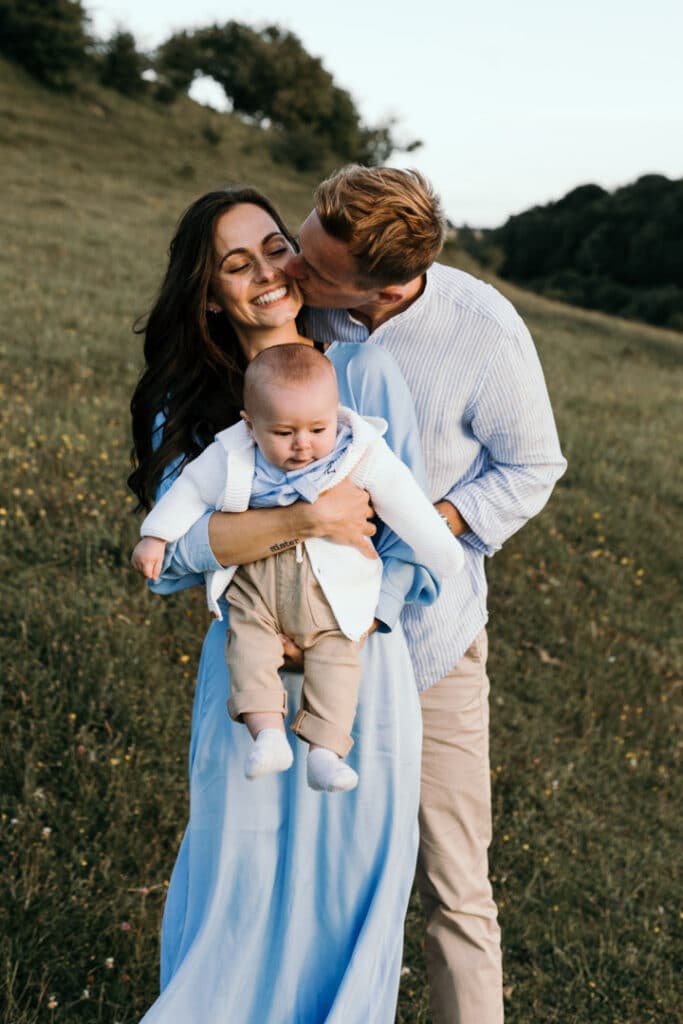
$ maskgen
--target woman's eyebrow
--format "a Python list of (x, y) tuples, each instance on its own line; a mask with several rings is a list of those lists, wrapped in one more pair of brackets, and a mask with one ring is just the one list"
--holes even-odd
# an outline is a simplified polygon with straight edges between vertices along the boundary
[[(248, 253), (249, 249), (246, 247), (238, 247), (228, 251), (222, 256), (218, 265), (219, 271), (224, 261), (231, 255)], [(272, 238), (280, 236), (284, 239), (284, 236), (281, 231), (273, 231), (266, 235), (262, 240), (261, 245), (265, 246)]]

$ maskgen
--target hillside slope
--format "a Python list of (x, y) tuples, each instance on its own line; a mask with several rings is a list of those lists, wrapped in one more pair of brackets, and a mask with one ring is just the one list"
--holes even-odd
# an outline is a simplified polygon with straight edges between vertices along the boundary
[[(127, 405), (140, 365), (140, 343), (130, 324), (150, 306), (176, 217), (197, 194), (234, 180), (249, 181), (270, 193), (294, 227), (308, 210), (313, 182), (271, 163), (260, 131), (184, 101), (169, 109), (131, 102), (95, 87), (71, 98), (47, 93), (10, 65), (0, 64), (2, 311), (0, 391), (3, 438), (0, 507), (2, 598), (0, 893), (0, 1022), (135, 1022), (156, 993), (159, 923), (164, 893), (185, 817), (187, 740), (196, 660), (207, 618), (200, 592), (165, 600), (152, 599), (127, 567), (136, 527), (125, 486), (129, 441)], [(495, 817), (491, 867), (505, 937), (507, 1017), (510, 1024), (669, 1024), (680, 1017), (676, 988), (681, 958), (680, 879), (677, 875), (681, 842), (676, 706), (683, 670), (680, 642), (680, 564), (676, 551), (683, 492), (676, 448), (683, 433), (681, 336), (580, 311), (501, 285), (529, 322), (545, 368), (570, 469), (546, 509), (490, 563), (491, 600), (492, 758)], [(419, 908), (410, 913), (398, 1021), (424, 1024), (429, 1018), (422, 962)]]

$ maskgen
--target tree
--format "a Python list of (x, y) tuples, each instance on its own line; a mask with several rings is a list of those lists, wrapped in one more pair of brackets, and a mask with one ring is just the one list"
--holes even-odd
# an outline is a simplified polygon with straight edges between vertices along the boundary
[(168, 89), (186, 90), (197, 74), (208, 75), (221, 85), (237, 111), (273, 129), (273, 154), (304, 170), (319, 167), (333, 160), (375, 164), (384, 162), (397, 147), (393, 134), (393, 121), (372, 128), (364, 125), (349, 93), (337, 86), (319, 58), (310, 55), (295, 34), (273, 25), (258, 30), (235, 21), (174, 35), (158, 49), (155, 67)]
[(22, 66), (32, 75), (53, 88), (65, 89), (72, 86), (77, 76), (89, 63), (89, 46), (91, 42), (86, 30), (87, 19), (80, 0), (0, 0), (0, 52)]
[(683, 309), (683, 181), (672, 181), (663, 175), (649, 174), (610, 194), (596, 185), (580, 186), (555, 203), (531, 209), (510, 219), (493, 234), (506, 255), (499, 273), (552, 296), (611, 313), (634, 317), (662, 325), (679, 325)]
[(142, 77), (142, 73), (148, 63), (144, 55), (137, 50), (135, 39), (131, 33), (119, 30), (102, 46), (99, 67), (99, 77), (103, 84), (127, 96), (136, 96), (145, 91), (147, 84)]

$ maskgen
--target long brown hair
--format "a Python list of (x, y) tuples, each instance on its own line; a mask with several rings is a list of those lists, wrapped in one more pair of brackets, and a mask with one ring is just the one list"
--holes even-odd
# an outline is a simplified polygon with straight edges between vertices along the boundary
[[(293, 247), (299, 249), (280, 216), (268, 199), (255, 189), (247, 187), (213, 191), (196, 200), (183, 214), (169, 249), (169, 264), (157, 298), (144, 324), (134, 330), (144, 334), (145, 369), (137, 385), (131, 401), (133, 443), (132, 454), (133, 468), (127, 483), (139, 500), (138, 508), (149, 509), (166, 468), (180, 458), (181, 465), (195, 457), (212, 440), (215, 433), (237, 421), (241, 407), (242, 383), (246, 360), (231, 323), (224, 314), (212, 314), (207, 310), (208, 294), (215, 260), (214, 231), (217, 219), (232, 207), (246, 203), (257, 205), (267, 212)], [(161, 412), (164, 418), (162, 436), (158, 442), (153, 437), (155, 421)]]

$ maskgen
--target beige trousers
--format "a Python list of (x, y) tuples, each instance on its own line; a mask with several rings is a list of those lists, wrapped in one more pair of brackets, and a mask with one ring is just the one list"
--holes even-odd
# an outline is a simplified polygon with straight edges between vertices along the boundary
[(488, 704), (489, 683), (486, 671), (488, 646), (486, 632), (482, 631), (454, 669), (438, 683), (420, 694), (423, 719), (423, 743), (419, 849), (417, 881), (427, 922), (425, 949), (433, 1024), (500, 1024), (503, 1020), (502, 963), (497, 911), (488, 877), (488, 849), (491, 839), (491, 795), (488, 738), (489, 717)]
[(238, 568), (227, 591), (230, 629), (228, 634), (226, 657), (230, 674), (231, 695), (228, 701), (229, 715), (237, 721), (245, 712), (266, 711), (286, 713), (286, 695), (277, 672), (283, 663), (283, 650), (279, 634), (286, 634), (302, 649), (304, 658), (304, 678), (301, 707), (291, 726), (294, 732), (307, 741), (332, 750), (343, 758), (352, 747), (351, 730), (356, 710), (360, 677), (359, 651), (364, 641), (353, 642), (341, 632), (328, 602), (312, 571), (305, 551), (301, 561), (297, 561), (295, 549)]

